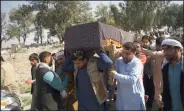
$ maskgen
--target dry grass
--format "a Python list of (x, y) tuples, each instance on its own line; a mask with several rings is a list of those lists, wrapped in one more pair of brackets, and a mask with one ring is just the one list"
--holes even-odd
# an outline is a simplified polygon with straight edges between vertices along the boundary
[(24, 84), (26, 85), (22, 85), (18, 86), (20, 87), (19, 90), (20, 88), (20, 93), (23, 94), (27, 93), (31, 93), (31, 85), (30, 85)]
[(32, 101), (31, 95), (26, 95), (28, 96), (23, 96), (21, 97), (22, 101), (22, 107), (25, 108), (27, 106), (31, 105), (31, 101)]
[(25, 84), (25, 79), (30, 78), (31, 78), (31, 67), (30, 63), (28, 59), (30, 54), (35, 53), (39, 53), (43, 51), (50, 51), (51, 53), (59, 51), (59, 50), (58, 46), (57, 48), (50, 47), (50, 48), (47, 46), (43, 48), (42, 47), (36, 48), (24, 49), (20, 49), (17, 54), (16, 52), (13, 57), (15, 58), (11, 58), (9, 54), (7, 54), (3, 55), (3, 56), (6, 61), (11, 63), (14, 67), (14, 68), (19, 80), (19, 87), (21, 95), (22, 102), (22, 106), (23, 108), (28, 107), (29, 109), (31, 104), (32, 98), (32, 97), (30, 93), (31, 91), (31, 85)]

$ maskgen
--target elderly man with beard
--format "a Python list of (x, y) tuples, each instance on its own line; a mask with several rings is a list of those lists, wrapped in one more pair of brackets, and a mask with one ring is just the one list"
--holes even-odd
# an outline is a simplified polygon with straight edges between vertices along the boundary
[(183, 63), (183, 58), (182, 53), (183, 47), (179, 41), (172, 39), (166, 39), (162, 42), (162, 46), (164, 51), (165, 58), (170, 62), (164, 66), (162, 70), (163, 78), (163, 103), (164, 105), (163, 110), (170, 111), (183, 111), (184, 109), (184, 80)]
[(117, 91), (116, 108), (118, 110), (145, 110), (145, 102), (144, 97), (145, 93), (144, 90), (142, 77), (143, 73), (143, 66), (141, 60), (139, 59), (135, 56), (136, 52), (136, 48), (134, 44), (132, 42), (128, 42), (123, 45), (123, 47), (122, 56), (116, 60), (115, 65), (116, 70), (111, 70), (110, 72), (110, 76), (115, 78), (116, 79), (118, 83), (117, 87)]
[(60, 96), (60, 92), (64, 98), (66, 92), (65, 92), (64, 88), (65, 89), (68, 82), (68, 76), (67, 74), (63, 81), (61, 79), (58, 75), (58, 74), (51, 70), (52, 62), (52, 57), (50, 52), (44, 51), (39, 54), (40, 63), (37, 68), (36, 73), (36, 84), (37, 92), (36, 96), (37, 96), (36, 102), (36, 106), (38, 111), (51, 111), (62, 110), (62, 104)]

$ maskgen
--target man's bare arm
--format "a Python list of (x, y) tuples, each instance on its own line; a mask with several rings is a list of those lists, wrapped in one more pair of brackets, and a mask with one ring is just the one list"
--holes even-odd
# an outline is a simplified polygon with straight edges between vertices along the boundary
[(114, 54), (115, 58), (116, 59), (122, 56), (121, 55), (121, 54), (123, 50), (123, 48), (118, 48), (120, 49), (116, 49)]

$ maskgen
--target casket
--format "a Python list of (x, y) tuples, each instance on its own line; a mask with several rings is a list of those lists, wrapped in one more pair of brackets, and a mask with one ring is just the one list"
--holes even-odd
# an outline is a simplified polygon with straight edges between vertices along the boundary
[(98, 22), (94, 22), (90, 23), (84, 24), (68, 27), (67, 26), (64, 37), (65, 45), (65, 50), (66, 50), (70, 53), (71, 53), (76, 50), (92, 51), (95, 50), (100, 49), (98, 48), (103, 47), (109, 45), (111, 41), (118, 47), (120, 47), (123, 43), (128, 42), (133, 42), (135, 36), (134, 35), (130, 33), (117, 28), (113, 26), (108, 25)]

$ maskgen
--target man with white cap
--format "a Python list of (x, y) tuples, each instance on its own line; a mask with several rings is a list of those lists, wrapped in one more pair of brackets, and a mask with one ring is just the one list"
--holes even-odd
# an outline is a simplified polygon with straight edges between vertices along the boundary
[(184, 110), (184, 81), (183, 64), (183, 58), (182, 53), (183, 47), (179, 41), (172, 39), (165, 39), (162, 43), (162, 47), (164, 51), (164, 55), (166, 59), (166, 60), (170, 61), (163, 67), (162, 71), (163, 77), (163, 103), (164, 105), (163, 110), (172, 111), (180, 110), (180, 111)]

